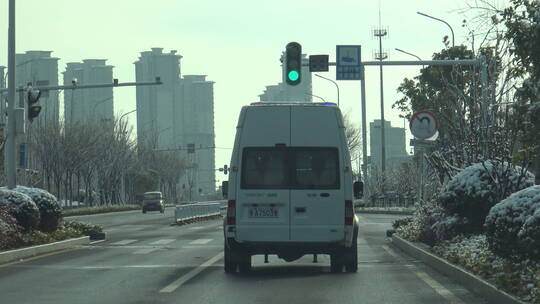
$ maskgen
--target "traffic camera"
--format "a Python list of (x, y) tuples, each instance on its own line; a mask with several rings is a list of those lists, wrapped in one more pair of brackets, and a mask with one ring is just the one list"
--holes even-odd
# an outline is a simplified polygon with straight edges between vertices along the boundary
[(296, 42), (291, 42), (286, 45), (285, 62), (286, 67), (285, 72), (286, 82), (290, 85), (298, 85), (301, 81), (302, 54), (301, 45)]

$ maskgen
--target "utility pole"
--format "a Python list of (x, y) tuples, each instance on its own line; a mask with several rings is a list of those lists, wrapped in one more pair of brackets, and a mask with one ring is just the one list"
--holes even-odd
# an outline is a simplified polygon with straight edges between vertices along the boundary
[(7, 177), (7, 185), (9, 189), (14, 189), (16, 186), (16, 177), (15, 146), (16, 142), (15, 133), (15, 129), (16, 125), (14, 112), (15, 106), (15, 0), (9, 0), (9, 17), (8, 40), (8, 107), (7, 112), (8, 116), (7, 127), (5, 163), (5, 170)]
[[(386, 170), (385, 132), (385, 128), (384, 107), (383, 72), (383, 66), (379, 64), (380, 78), (380, 97), (381, 119), (381, 172), (384, 180), (385, 169)], [(388, 58), (387, 53), (384, 53), (382, 49), (382, 40), (388, 33), (386, 29), (379, 28), (379, 29), (374, 30), (374, 36), (379, 39), (379, 52), (375, 54), (375, 59), (381, 62)]]

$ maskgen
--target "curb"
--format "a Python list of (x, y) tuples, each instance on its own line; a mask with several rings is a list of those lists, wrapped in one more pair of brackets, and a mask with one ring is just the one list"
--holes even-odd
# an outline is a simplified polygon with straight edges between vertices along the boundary
[(73, 247), (80, 245), (85, 245), (90, 243), (90, 240), (88, 236), (83, 237), (65, 240), (53, 243), (40, 245), (29, 247), (11, 250), (10, 251), (0, 252), (0, 263), (4, 263), (27, 258), (41, 254), (52, 252)]
[(381, 210), (356, 210), (356, 213), (371, 214), (381, 214), (400, 215), (413, 215), (413, 212), (411, 211), (395, 211), (387, 210), (389, 211)]
[(459, 283), (471, 291), (484, 298), (488, 303), (499, 304), (526, 304), (513, 296), (501, 290), (477, 276), (459, 267), (454, 265), (439, 257), (429, 252), (425, 249), (393, 234), (392, 239), (392, 245), (400, 249), (409, 255), (419, 260), (455, 281)]

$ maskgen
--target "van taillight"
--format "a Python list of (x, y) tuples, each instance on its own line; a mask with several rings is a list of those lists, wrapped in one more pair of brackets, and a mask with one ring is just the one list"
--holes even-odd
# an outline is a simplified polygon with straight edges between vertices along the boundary
[(236, 201), (234, 200), (228, 200), (227, 215), (227, 224), (230, 225), (235, 225), (236, 223)]
[(353, 201), (351, 200), (346, 200), (345, 203), (345, 225), (353, 225), (354, 212), (353, 207)]

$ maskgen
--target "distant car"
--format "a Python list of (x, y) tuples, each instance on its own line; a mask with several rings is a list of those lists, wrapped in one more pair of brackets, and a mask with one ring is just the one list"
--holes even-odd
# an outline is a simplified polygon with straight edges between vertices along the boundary
[(155, 192), (148, 192), (144, 193), (142, 207), (142, 212), (145, 213), (148, 211), (159, 211), (164, 214), (164, 207), (165, 209), (162, 193), (157, 191), (153, 191)]

